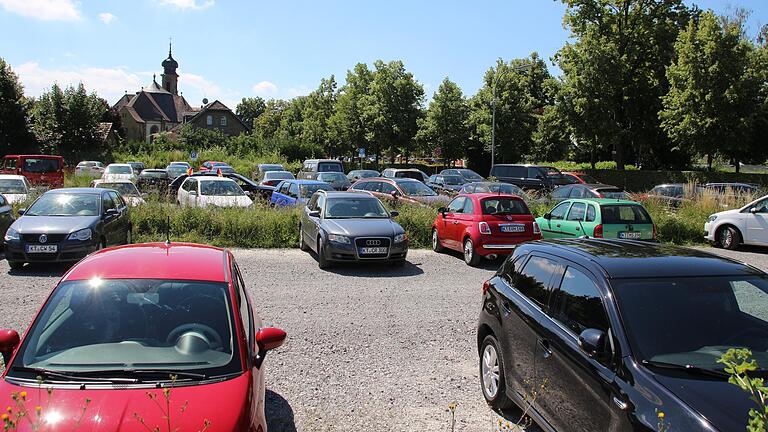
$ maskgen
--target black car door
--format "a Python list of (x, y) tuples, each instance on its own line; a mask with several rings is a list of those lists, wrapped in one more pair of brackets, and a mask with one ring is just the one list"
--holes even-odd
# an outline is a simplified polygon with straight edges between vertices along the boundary
[[(549, 318), (541, 327), (536, 346), (535, 363), (537, 382), (546, 382), (544, 391), (539, 394), (536, 404), (540, 413), (548, 420), (553, 428), (559, 431), (581, 431), (585, 432), (631, 430), (631, 426), (626, 423), (626, 416), (612, 401), (613, 391), (615, 350), (618, 344), (614, 342), (609, 319), (604, 306), (604, 297), (595, 276), (585, 268), (566, 261), (561, 268), (561, 276), (556, 277), (553, 282), (556, 287), (551, 297)], [(585, 329), (597, 329), (605, 332), (605, 354), (592, 357), (586, 354), (579, 346), (578, 337)]]
[(498, 290), (501, 295), (499, 307), (502, 319), (503, 340), (500, 341), (505, 370), (505, 379), (508, 387), (507, 394), (516, 396), (519, 401), (528, 400), (540, 383), (535, 383), (535, 355), (539, 323), (546, 319), (545, 311), (549, 296), (552, 277), (559, 272), (560, 266), (554, 259), (535, 254), (526, 259), (516, 261), (513, 268), (506, 270), (506, 263), (502, 276), (508, 285), (501, 284)]
[(13, 222), (14, 220), (12, 212), (12, 206), (8, 202), (4, 196), (0, 195), (0, 233), (4, 236), (8, 228)]
[(117, 192), (109, 192), (109, 194), (116, 206), (118, 213), (116, 227), (116, 243), (121, 244), (125, 242), (130, 225), (129, 207), (123, 198)]
[(103, 232), (101, 234), (104, 238), (106, 242), (106, 246), (112, 245), (118, 243), (119, 233), (119, 218), (115, 215), (106, 214), (109, 210), (117, 210), (117, 205), (116, 203), (108, 192), (104, 192), (102, 195), (102, 222), (103, 220), (102, 228)]

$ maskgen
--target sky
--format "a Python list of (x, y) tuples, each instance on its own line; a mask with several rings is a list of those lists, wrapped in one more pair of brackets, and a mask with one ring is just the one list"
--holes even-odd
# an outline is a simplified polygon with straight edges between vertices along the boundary
[[(192, 106), (200, 105), (203, 98), (220, 100), (233, 110), (242, 97), (289, 98), (308, 93), (318, 86), (320, 79), (332, 75), (342, 84), (347, 71), (360, 62), (402, 60), (430, 97), (445, 77), (457, 82), (467, 95), (473, 95), (482, 84), (483, 73), (499, 58), (508, 60), (536, 53), (549, 60), (570, 36), (561, 23), (565, 8), (558, 0), (272, 0), (0, 0), (0, 54), (19, 76), (28, 96), (37, 96), (56, 83), (63, 86), (81, 83), (113, 104), (125, 92), (134, 93), (150, 83), (154, 73), (160, 82), (161, 63), (168, 53), (169, 37), (173, 42), (173, 57), (179, 62), (179, 89)], [(753, 30), (768, 22), (768, 0), (698, 0), (696, 4), (723, 14), (734, 7), (743, 7), (753, 12), (749, 25)], [(550, 64), (551, 72), (558, 74), (559, 70)]]

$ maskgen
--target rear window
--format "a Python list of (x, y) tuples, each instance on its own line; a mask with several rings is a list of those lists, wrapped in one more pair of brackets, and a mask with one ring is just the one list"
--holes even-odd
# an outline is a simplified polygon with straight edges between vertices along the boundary
[(37, 158), (28, 158), (24, 159), (23, 166), (23, 171), (33, 173), (44, 173), (55, 172), (59, 171), (59, 159)]
[(482, 213), (485, 215), (505, 215), (509, 214), (518, 215), (529, 214), (529, 210), (523, 201), (521, 200), (505, 197), (500, 197), (498, 198), (487, 198), (481, 201)]
[(317, 165), (319, 166), (318, 167), (317, 172), (336, 172), (343, 173), (343, 171), (341, 163), (327, 162), (322, 162)]
[(146, 171), (146, 170), (141, 173), (141, 177), (146, 178), (167, 178), (168, 175), (167, 172), (157, 171)]
[(398, 178), (408, 178), (418, 180), (420, 181), (424, 179), (423, 178), (421, 174), (417, 172), (407, 171), (397, 171), (399, 172), (395, 172), (395, 177)]
[(628, 197), (627, 193), (619, 189), (598, 189), (597, 192), (601, 194), (604, 198), (613, 199), (625, 199)]
[(601, 210), (602, 224), (651, 224), (651, 217), (643, 207), (639, 205), (602, 205)]
[(523, 166), (495, 166), (492, 168), (491, 175), (493, 177), (502, 177), (525, 178), (527, 173), (527, 168)]

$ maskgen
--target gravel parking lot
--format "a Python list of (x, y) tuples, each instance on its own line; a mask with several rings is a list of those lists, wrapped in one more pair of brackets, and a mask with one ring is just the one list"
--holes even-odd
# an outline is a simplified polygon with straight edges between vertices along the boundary
[[(271, 431), (333, 431), (366, 430), (428, 431), (450, 430), (449, 403), (457, 402), (456, 431), (491, 431), (499, 417), (486, 406), (479, 388), (475, 332), (482, 282), (492, 274), (497, 263), (479, 269), (466, 267), (459, 257), (423, 251), (411, 251), (408, 264), (402, 268), (383, 266), (341, 266), (326, 272), (319, 270), (312, 256), (297, 250), (239, 250), (235, 252), (253, 299), (265, 324), (285, 329), (290, 334), (286, 344), (267, 358), (268, 401), (267, 414)], [(51, 288), (67, 268), (32, 267), (20, 272), (10, 272), (4, 259), (0, 264), (0, 327), (24, 330)], [(768, 251), (759, 249), (733, 252), (711, 249), (768, 271)]]

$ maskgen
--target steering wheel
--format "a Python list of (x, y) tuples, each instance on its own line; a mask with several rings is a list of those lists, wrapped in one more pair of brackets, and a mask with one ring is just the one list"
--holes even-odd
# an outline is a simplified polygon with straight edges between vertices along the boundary
[(196, 332), (202, 333), (211, 339), (211, 349), (221, 348), (223, 345), (222, 339), (218, 332), (212, 328), (206, 325), (198, 323), (186, 323), (188, 324), (183, 324), (175, 328), (171, 331), (166, 339), (167, 343), (176, 344), (178, 340), (184, 333), (198, 331)]
[(768, 329), (764, 329), (760, 328), (751, 327), (739, 331), (727, 338), (724, 342), (725, 345), (738, 345), (738, 343), (732, 343), (732, 341), (735, 342), (741, 341), (743, 337), (750, 335), (754, 335), (756, 336), (761, 335), (763, 339), (768, 339)]

